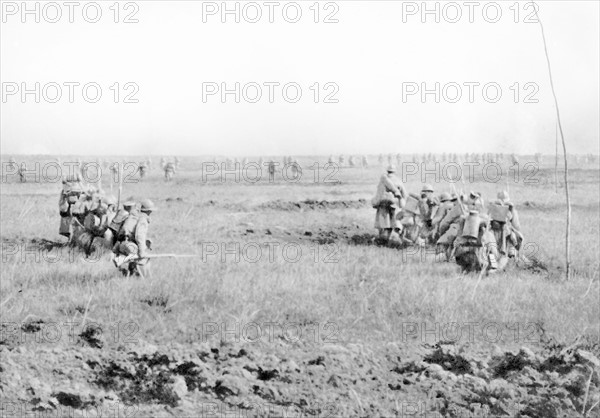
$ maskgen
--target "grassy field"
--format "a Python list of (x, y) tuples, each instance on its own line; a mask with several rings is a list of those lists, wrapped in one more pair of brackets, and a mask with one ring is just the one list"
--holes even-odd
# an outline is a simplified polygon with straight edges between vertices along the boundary
[[(539, 184), (509, 181), (510, 194), (519, 211), (526, 242), (523, 253), (532, 261), (479, 280), (477, 274), (463, 275), (455, 264), (444, 262), (429, 250), (384, 248), (372, 244), (374, 212), (369, 203), (384, 168), (377, 165), (367, 169), (343, 167), (326, 182), (323, 167), (316, 182), (311, 158), (298, 159), (304, 170), (300, 182), (285, 181), (279, 172), (271, 184), (265, 172), (258, 183), (214, 176), (203, 182), (200, 160), (187, 158), (172, 182), (166, 183), (156, 167), (144, 181), (124, 184), (124, 196), (149, 197), (159, 206), (149, 226), (155, 253), (198, 254), (196, 258), (152, 260), (152, 278), (121, 278), (106, 254), (87, 260), (80, 254), (48, 242), (60, 241), (57, 202), (61, 183), (16, 182), (13, 178), (2, 184), (1, 202), (2, 270), (0, 312), (3, 324), (3, 345), (15, 351), (6, 341), (18, 334), (21, 340), (14, 345), (36, 352), (48, 347), (77, 348), (65, 332), (53, 341), (47, 334), (40, 343), (25, 325), (79, 323), (73, 332), (78, 335), (82, 322), (98, 324), (103, 330), (101, 339), (106, 353), (124, 347), (192, 347), (196, 344), (251, 346), (262, 355), (278, 349), (280, 357), (286, 357), (280, 341), (294, 342), (288, 356), (325, 353), (331, 346), (354, 347), (378, 352), (391, 344), (416, 354), (425, 345), (453, 339), (455, 346), (481, 353), (530, 347), (537, 352), (554, 343), (563, 346), (585, 341), (587, 349), (598, 355), (599, 324), (600, 182), (598, 166), (577, 166), (570, 171), (572, 199), (572, 278), (564, 281), (564, 239), (566, 204), (562, 185), (555, 194), (553, 168), (544, 166), (534, 177)], [(334, 398), (341, 415), (379, 415), (386, 411), (398, 415), (399, 406), (369, 412), (368, 394), (349, 388), (346, 395)], [(481, 191), (488, 201), (507, 185), (505, 176), (497, 183), (487, 182), (478, 175), (471, 181), (456, 184), (459, 189)], [(25, 382), (3, 387), (4, 393), (28, 403)], [(156, 400), (136, 404), (152, 416), (163, 416)], [(596, 398), (591, 391), (584, 404), (572, 407), (583, 416), (595, 416), (588, 409)], [(452, 190), (449, 184), (429, 176), (426, 180), (440, 192)], [(423, 181), (415, 174), (407, 180), (407, 190), (417, 192)], [(196, 400), (203, 392), (193, 392), (188, 381), (186, 396)], [(598, 388), (597, 368), (592, 383), (592, 391)], [(191, 405), (178, 403), (186, 412), (195, 410)], [(47, 379), (40, 370), (36, 379)], [(99, 383), (85, 382), (95, 388)]]

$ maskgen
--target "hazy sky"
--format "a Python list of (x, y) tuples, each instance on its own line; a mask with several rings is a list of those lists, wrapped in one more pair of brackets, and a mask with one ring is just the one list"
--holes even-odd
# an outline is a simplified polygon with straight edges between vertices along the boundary
[[(86, 22), (95, 18), (95, 6), (81, 1), (69, 23), (69, 8), (58, 1), (63, 16), (53, 24), (57, 9), (43, 2), (27, 2), (31, 10), (39, 3), (40, 23), (36, 23), (34, 14), (22, 16), (22, 2), (2, 2), (1, 33), (1, 153), (80, 154), (254, 155), (455, 151), (553, 153), (556, 119), (539, 24), (526, 22), (534, 9), (525, 2), (498, 2), (502, 14), (495, 24), (496, 4), (475, 1), (471, 23), (466, 3), (427, 2), (428, 8), (440, 7), (440, 23), (435, 23), (435, 14), (422, 16), (422, 2), (376, 1), (297, 2), (303, 15), (294, 23), (297, 5), (282, 1), (274, 7), (273, 23), (269, 23), (269, 6), (261, 1), (254, 3), (227, 1), (228, 9), (240, 8), (240, 24), (232, 13), (221, 23), (222, 2), (158, 1), (121, 2), (117, 18), (112, 2), (98, 2), (102, 14), (97, 23)], [(564, 130), (570, 153), (599, 152), (599, 3), (595, 1), (537, 1), (545, 29)], [(235, 94), (203, 96), (203, 91), (222, 84), (233, 90), (236, 82), (240, 83), (240, 103), (235, 102)], [(87, 103), (81, 90), (85, 83), (97, 83), (103, 95), (96, 103)], [(294, 104), (285, 100), (281, 87), (289, 82), (301, 87), (302, 96)], [(416, 86), (435, 90), (435, 82), (440, 84), (440, 103), (435, 102), (435, 94), (402, 96)], [(31, 90), (40, 82), (40, 103), (36, 103), (34, 93), (21, 97), (22, 82)], [(286, 97), (291, 101), (297, 95), (293, 84), (289, 84)], [(73, 103), (69, 102), (68, 82), (75, 82)], [(123, 102), (136, 86), (140, 89), (132, 96), (138, 103)], [(50, 103), (57, 93), (55, 82), (63, 93), (57, 103)], [(258, 84), (263, 94), (256, 104), (249, 102), (256, 97)], [(263, 15), (257, 23), (250, 23), (259, 9)], [(269, 99), (269, 82), (273, 82), (273, 104)], [(86, 94), (91, 101), (96, 93), (92, 86)], [(493, 104), (497, 86), (503, 95)], [(463, 14), (459, 21), (451, 24), (458, 10)], [(463, 96), (454, 104), (458, 86)], [(123, 23), (128, 15), (139, 23)], [(486, 100), (481, 88), (489, 82), (487, 93)], [(473, 104), (469, 97), (469, 84), (473, 90)], [(338, 23), (324, 23), (327, 17)]]

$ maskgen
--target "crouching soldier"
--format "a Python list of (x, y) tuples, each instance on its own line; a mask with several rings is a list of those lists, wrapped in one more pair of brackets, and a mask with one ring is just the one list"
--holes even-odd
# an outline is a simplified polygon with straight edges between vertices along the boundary
[(59, 212), (61, 219), (60, 218), (59, 234), (65, 236), (70, 242), (72, 235), (72, 227), (74, 211), (78, 211), (76, 207), (79, 205), (81, 195), (83, 192), (81, 185), (77, 182), (69, 182), (63, 181), (63, 189), (61, 192), (59, 200)]
[(456, 239), (454, 243), (455, 258), (458, 265), (461, 266), (463, 271), (467, 272), (484, 270), (491, 273), (497, 271), (498, 267), (498, 253), (496, 244), (494, 237), (489, 228), (489, 218), (473, 210), (467, 215), (461, 218), (461, 223), (460, 234)]
[(111, 249), (114, 244), (115, 234), (110, 228), (110, 226), (115, 218), (117, 213), (117, 200), (113, 195), (109, 195), (101, 198), (101, 204), (106, 205), (106, 219), (105, 217), (106, 226), (105, 231), (103, 237), (105, 246)]
[(141, 276), (145, 278), (150, 276), (149, 263), (149, 252), (151, 249), (151, 242), (147, 237), (149, 226), (151, 213), (155, 210), (155, 205), (148, 199), (141, 201), (141, 206), (139, 214), (130, 214), (121, 227), (117, 236), (117, 241), (113, 248), (115, 265), (122, 271), (124, 275), (130, 275)]
[(83, 248), (88, 257), (97, 247), (102, 248), (113, 248), (113, 234), (109, 227), (110, 222), (114, 218), (115, 214), (116, 199), (112, 196), (106, 197), (101, 197), (98, 204), (95, 208), (88, 212), (83, 223), (85, 232), (78, 237), (78, 245)]
[(444, 252), (446, 255), (446, 260), (449, 262), (453, 255), (453, 248), (455, 240), (458, 235), (461, 228), (461, 217), (465, 214), (465, 209), (462, 202), (458, 198), (457, 194), (452, 194), (450, 201), (453, 207), (449, 209), (441, 219), (437, 228), (437, 234), (439, 237), (436, 242), (438, 254)]
[(80, 240), (80, 236), (85, 232), (85, 219), (89, 213), (91, 209), (91, 203), (84, 191), (80, 196), (76, 203), (71, 205), (71, 213), (72, 217), (71, 226), (71, 239), (70, 241), (71, 245), (75, 246), (79, 245)]
[(517, 252), (520, 248), (523, 241), (523, 236), (520, 230), (520, 225), (517, 210), (510, 201), (508, 193), (505, 190), (497, 194), (498, 199), (493, 204), (489, 206), (490, 217), (492, 218), (491, 226), (497, 243), (500, 255), (514, 258)]
[(438, 199), (434, 197), (433, 192), (434, 194), (433, 186), (429, 184), (425, 184), (422, 188), (419, 204), (419, 210), (423, 226), (421, 230), (421, 236), (426, 242), (431, 240), (433, 229), (433, 219), (439, 205)]
[[(126, 219), (132, 214), (136, 215), (137, 213), (136, 208), (135, 210), (136, 203), (133, 198), (128, 198), (123, 204), (123, 208), (119, 209), (114, 215), (111, 215), (111, 218), (108, 223), (108, 229), (109, 229), (113, 239), (113, 245), (116, 240), (117, 235)], [(116, 208), (116, 201), (115, 203), (115, 210)]]
[(484, 201), (481, 195), (481, 193), (477, 192), (471, 191), (468, 196), (463, 196), (463, 200), (464, 204), (469, 211), (473, 211), (474, 210), (480, 213), (485, 213), (485, 206)]
[(84, 230), (77, 238), (77, 245), (84, 250), (86, 256), (92, 255), (95, 238), (102, 238), (107, 228), (106, 218), (107, 219), (108, 206), (105, 204), (100, 202), (97, 206), (89, 211), (86, 215), (83, 222)]
[(419, 207), (420, 198), (417, 194), (410, 193), (406, 198), (404, 206), (397, 217), (401, 230), (399, 235), (402, 244), (407, 245), (417, 245), (421, 246), (425, 244), (425, 242), (421, 236), (421, 231), (424, 227)]
[(453, 208), (455, 204), (452, 200), (451, 194), (444, 192), (439, 197), (440, 204), (435, 213), (433, 217), (431, 222), (432, 230), (431, 237), (431, 241), (435, 243), (440, 237), (439, 232), (439, 227), (441, 222), (449, 211)]

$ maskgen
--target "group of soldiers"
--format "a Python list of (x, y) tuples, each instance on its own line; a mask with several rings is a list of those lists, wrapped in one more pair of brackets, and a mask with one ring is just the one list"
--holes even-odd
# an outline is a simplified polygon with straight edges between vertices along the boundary
[[(449, 153), (435, 154), (431, 153), (417, 154), (413, 154), (410, 161), (414, 163), (450, 163), (473, 162), (477, 162), (481, 164), (494, 163), (509, 163), (512, 165), (519, 163), (519, 156), (516, 154), (491, 153), (465, 153), (463, 156), (456, 153)], [(388, 154), (386, 158), (383, 154), (379, 154), (378, 159), (379, 165), (383, 165), (387, 162), (388, 165), (395, 164), (399, 166), (403, 160), (401, 154)], [(587, 164), (594, 164), (598, 158), (592, 153), (585, 155), (570, 155), (569, 158), (576, 164), (584, 163)], [(541, 153), (536, 153), (532, 156), (537, 164), (542, 164), (544, 155)]]
[(515, 259), (523, 241), (517, 209), (510, 200), (507, 190), (499, 192), (495, 201), (486, 206), (480, 193), (472, 191), (466, 194), (456, 192), (436, 194), (431, 184), (424, 184), (419, 194), (408, 193), (400, 180), (396, 175), (396, 166), (390, 165), (380, 179), (372, 205), (376, 210), (375, 228), (379, 230), (379, 241), (385, 243), (396, 241), (403, 245), (435, 245), (437, 253), (444, 253), (447, 261), (455, 260), (465, 270), (485, 270), (491, 272), (504, 268), (510, 259)]
[[(378, 154), (378, 162), (380, 166), (393, 164), (400, 166), (403, 162), (422, 163), (450, 163), (477, 162), (481, 164), (496, 163), (519, 164), (519, 158), (516, 154), (488, 153), (467, 153), (463, 155), (452, 153), (432, 154), (434, 153), (414, 154), (410, 157), (398, 154)], [(327, 162), (342, 167), (359, 167), (366, 168), (370, 166), (368, 155), (350, 156), (341, 155), (337, 156), (330, 155)], [(164, 179), (168, 182), (172, 181), (180, 166), (180, 161), (178, 157), (169, 158), (161, 157), (160, 168), (164, 173)], [(18, 163), (13, 157), (9, 157), (5, 172), (16, 173), (19, 181), (23, 183), (27, 181), (28, 168), (25, 162)], [(115, 184), (119, 182), (119, 163), (97, 158), (95, 162), (98, 168), (109, 171)], [(152, 158), (148, 157), (137, 163), (136, 172), (140, 179), (144, 179), (153, 167)], [(594, 164), (597, 160), (597, 156), (590, 154), (585, 155), (570, 155), (569, 159), (576, 165), (581, 164)], [(290, 174), (295, 177), (301, 169), (297, 159), (291, 156), (283, 156), (283, 166), (291, 166)], [(232, 170), (240, 166), (244, 168), (249, 161), (249, 158), (225, 158), (226, 169)], [(269, 172), (274, 174), (277, 163), (272, 160), (265, 162), (262, 157), (257, 160), (260, 167), (266, 164)], [(86, 164), (77, 158), (80, 173), (85, 179), (86, 175), (85, 170)], [(533, 156), (536, 164), (542, 164), (544, 155), (537, 153)], [(121, 164), (125, 167), (130, 163), (125, 161)], [(217, 162), (214, 157), (212, 162)], [(60, 164), (60, 160), (56, 161)]]
[[(422, 154), (413, 154), (409, 162), (416, 163), (449, 163), (472, 162), (479, 162), (483, 164), (490, 163), (501, 163), (507, 160), (507, 155), (500, 153), (466, 153), (462, 156), (456, 153), (444, 153), (440, 154), (428, 153)], [(387, 164), (390, 165), (394, 163), (399, 165), (403, 162), (402, 155), (398, 153), (394, 155), (389, 153), (387, 156)], [(383, 154), (379, 154), (378, 161), (381, 166), (386, 162), (386, 158)], [(518, 158), (516, 154), (510, 154), (510, 160), (513, 164), (518, 163)]]
[[(344, 155), (340, 155), (337, 159), (331, 154), (328, 159), (328, 164), (336, 164), (343, 168), (346, 164), (346, 159)], [(355, 167), (359, 166), (359, 158), (352, 155), (348, 156), (348, 167)], [(367, 155), (361, 155), (360, 158), (360, 165), (363, 169), (369, 167), (369, 160)]]
[(77, 175), (64, 179), (59, 201), (60, 226), (59, 234), (68, 238), (70, 244), (81, 248), (88, 256), (101, 247), (112, 249), (114, 265), (125, 275), (131, 275), (148, 276), (149, 250), (151, 250), (151, 241), (147, 238), (151, 212), (156, 210), (154, 203), (147, 198), (137, 202), (132, 198), (127, 199), (121, 204), (114, 195), (105, 194), (100, 190), (92, 186), (85, 187), (81, 177)]
[[(97, 158), (94, 162), (96, 170), (106, 170), (110, 172), (113, 183), (118, 183), (119, 175), (119, 165), (126, 168), (131, 162), (124, 161), (121, 163), (104, 160)], [(160, 166), (164, 173), (165, 181), (171, 181), (176, 171), (179, 167), (180, 161), (178, 157), (171, 159), (161, 158)], [(10, 157), (7, 163), (7, 168), (12, 172), (16, 171), (20, 182), (27, 182), (27, 172), (28, 170), (26, 162), (17, 163), (14, 157)], [(136, 172), (142, 180), (152, 168), (152, 159), (149, 157), (137, 163)], [(92, 164), (83, 162), (79, 157), (75, 162), (78, 168), (77, 175), (83, 178), (88, 177), (86, 171), (86, 166)], [(58, 159), (54, 161), (60, 165), (61, 161)]]

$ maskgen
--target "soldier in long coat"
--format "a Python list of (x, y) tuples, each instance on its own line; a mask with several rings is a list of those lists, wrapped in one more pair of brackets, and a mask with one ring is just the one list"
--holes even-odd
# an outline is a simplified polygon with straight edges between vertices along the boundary
[(372, 201), (373, 207), (377, 209), (375, 221), (375, 228), (379, 230), (379, 238), (389, 240), (392, 232), (399, 229), (396, 217), (397, 213), (404, 205), (407, 194), (406, 190), (400, 180), (395, 174), (396, 170), (395, 166), (391, 165), (387, 169), (387, 173), (381, 176), (377, 189), (376, 195)]

